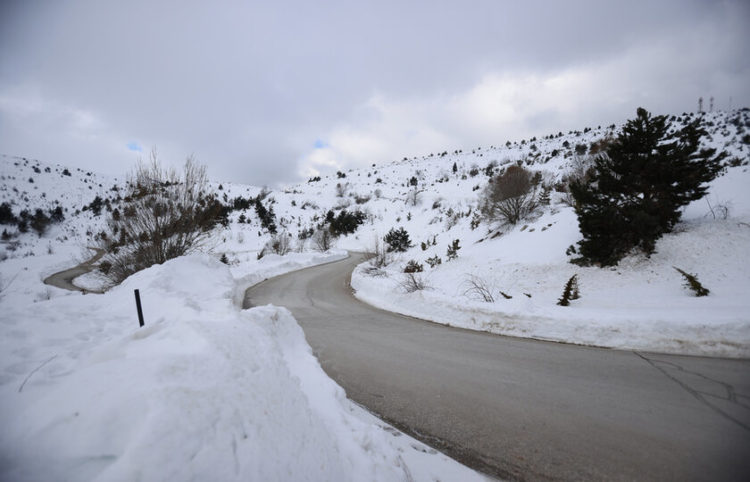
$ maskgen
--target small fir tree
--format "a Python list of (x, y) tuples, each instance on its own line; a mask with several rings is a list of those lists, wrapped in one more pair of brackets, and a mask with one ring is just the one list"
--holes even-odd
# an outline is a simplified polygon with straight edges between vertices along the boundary
[(557, 305), (562, 306), (569, 306), (571, 300), (575, 300), (580, 298), (580, 296), (577, 279), (577, 275), (574, 274), (566, 283), (564, 289), (563, 293), (560, 299), (558, 300)]
[(446, 256), (448, 261), (452, 260), (457, 258), (457, 253), (461, 248), (459, 245), (459, 240), (457, 239), (452, 242), (452, 244), (448, 246)]
[(383, 239), (388, 246), (388, 251), (404, 252), (412, 246), (408, 233), (402, 226), (398, 229), (392, 228)]

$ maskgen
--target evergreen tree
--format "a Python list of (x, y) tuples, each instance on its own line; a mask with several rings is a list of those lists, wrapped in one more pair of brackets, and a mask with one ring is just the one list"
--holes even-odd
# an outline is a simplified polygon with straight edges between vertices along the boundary
[(388, 232), (384, 238), (385, 243), (388, 244), (388, 251), (404, 252), (412, 246), (408, 233), (402, 226), (397, 230), (393, 228)]
[(570, 187), (573, 196), (580, 229), (584, 239), (579, 242), (582, 261), (596, 263), (603, 266), (616, 264), (633, 248), (641, 249), (647, 254), (654, 253), (656, 241), (664, 234), (671, 231), (680, 218), (680, 207), (705, 195), (708, 182), (715, 178), (720, 169), (720, 161), (727, 155), (724, 151), (716, 155), (716, 149), (700, 149), (700, 138), (707, 133), (698, 126), (698, 119), (679, 130), (672, 130), (666, 116), (651, 116), (646, 110), (639, 108), (635, 119), (628, 121), (616, 141), (612, 143), (607, 153), (596, 158), (593, 175), (589, 182), (578, 180), (573, 182)]

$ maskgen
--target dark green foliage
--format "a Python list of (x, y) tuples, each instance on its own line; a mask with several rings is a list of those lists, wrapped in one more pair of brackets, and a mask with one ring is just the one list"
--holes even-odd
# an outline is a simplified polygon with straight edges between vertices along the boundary
[(456, 162), (454, 162), (452, 168), (452, 172), (455, 173), (456, 173), (458, 169), (457, 166)]
[(334, 216), (333, 211), (329, 211), (326, 216), (326, 220), (329, 224), (329, 229), (332, 235), (339, 236), (354, 233), (360, 225), (364, 223), (366, 216), (363, 212), (359, 211), (348, 212), (348, 211), (344, 209), (336, 216)]
[(51, 223), (51, 219), (40, 209), (36, 209), (35, 213), (30, 222), (30, 227), (41, 237), (46, 231), (50, 223)]
[(18, 221), (12, 211), (10, 204), (4, 201), (0, 206), (0, 224), (5, 224), (7, 225), (16, 224)]
[(101, 197), (97, 195), (94, 199), (87, 207), (87, 208), (91, 210), (94, 215), (95, 216), (99, 216), (101, 213), (102, 208), (104, 203)]
[(220, 258), (220, 262), (221, 262), (224, 264), (228, 265), (229, 263), (228, 257), (227, 257), (226, 253), (223, 253)]
[(417, 186), (418, 182), (418, 179), (414, 176), (412, 176), (409, 181), (409, 185), (412, 186)]
[(647, 111), (639, 107), (636, 118), (627, 122), (618, 138), (609, 146), (608, 155), (596, 156), (591, 180), (587, 182), (580, 180), (573, 181), (570, 186), (583, 239), (579, 244), (583, 261), (604, 266), (615, 265), (634, 247), (648, 254), (654, 253), (656, 241), (664, 234), (671, 231), (680, 218), (680, 207), (704, 196), (707, 189), (706, 183), (715, 178), (726, 153), (717, 154), (715, 149), (699, 149), (700, 139), (706, 132), (698, 126), (697, 120), (672, 133), (665, 116), (652, 117)]
[(71, 175), (70, 171), (66, 168), (62, 171), (62, 175), (67, 176), (71, 176)]
[(707, 296), (711, 291), (706, 288), (698, 281), (697, 276), (686, 272), (679, 268), (674, 267), (685, 279), (685, 286), (693, 291), (694, 295), (697, 297)]
[(426, 260), (427, 264), (430, 265), (431, 268), (435, 268), (436, 266), (441, 264), (442, 262), (441, 258), (436, 255)]
[(61, 206), (57, 206), (54, 210), (51, 210), (50, 215), (51, 221), (57, 223), (59, 223), (63, 221), (65, 217), (64, 216), (63, 211)]
[(256, 201), (252, 198), (244, 198), (240, 196), (234, 198), (232, 202), (232, 206), (234, 210), (246, 210), (250, 208), (252, 204)]
[(404, 252), (412, 246), (408, 233), (402, 226), (397, 230), (393, 228), (385, 235), (384, 240), (387, 245), (388, 243), (388, 251)]
[(580, 298), (579, 289), (577, 279), (577, 275), (574, 275), (566, 282), (563, 293), (560, 299), (558, 300), (557, 305), (564, 306), (569, 306), (571, 300), (575, 300)]
[(406, 273), (410, 273), (423, 272), (423, 265), (419, 263), (414, 260), (410, 260), (405, 267), (403, 272)]
[(448, 246), (446, 255), (448, 261), (452, 260), (457, 258), (457, 254), (458, 252), (461, 248), (459, 245), (459, 241), (460, 240), (456, 239), (452, 242), (452, 244)]
[(261, 222), (262, 227), (268, 230), (272, 234), (276, 234), (277, 228), (275, 222), (275, 214), (272, 207), (266, 208), (262, 203), (259, 197), (255, 199), (255, 210)]

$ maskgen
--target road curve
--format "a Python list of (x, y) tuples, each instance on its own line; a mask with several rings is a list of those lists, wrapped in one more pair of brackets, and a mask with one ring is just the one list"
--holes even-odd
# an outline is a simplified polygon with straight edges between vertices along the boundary
[(354, 254), (350, 259), (273, 278), (247, 290), (244, 307), (271, 303), (289, 308), (304, 329), (308, 341), (325, 371), (345, 389), (348, 397), (401, 428), (468, 465), (489, 474), (517, 480), (750, 480), (750, 361), (662, 355), (577, 346), (512, 338), (453, 328), (381, 311), (354, 299), (349, 284), (352, 268), (364, 259)]
[(53, 274), (44, 279), (43, 283), (63, 289), (74, 291), (80, 291), (86, 293), (98, 293), (98, 291), (86, 290), (75, 285), (72, 282), (75, 278), (91, 271), (95, 268), (94, 264), (105, 254), (104, 250), (97, 248), (88, 248), (95, 251), (95, 255), (91, 258), (76, 266)]

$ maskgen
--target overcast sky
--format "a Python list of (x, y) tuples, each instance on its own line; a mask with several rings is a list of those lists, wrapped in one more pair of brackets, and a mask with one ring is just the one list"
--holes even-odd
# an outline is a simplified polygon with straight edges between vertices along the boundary
[(275, 186), (354, 167), (443, 151), (493, 145), (524, 138), (627, 120), (640, 105), (657, 114), (696, 110), (698, 98), (715, 98), (715, 108), (750, 106), (750, 4), (747, 0), (547, 1), (309, 1), (66, 1), (4, 0), (0, 2), (0, 153), (23, 156), (118, 175), (124, 174), (155, 145), (164, 162), (179, 166), (190, 153), (207, 166), (213, 180)]

